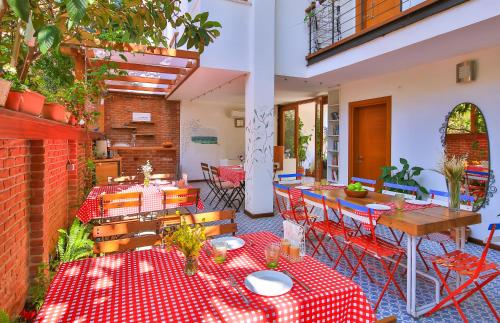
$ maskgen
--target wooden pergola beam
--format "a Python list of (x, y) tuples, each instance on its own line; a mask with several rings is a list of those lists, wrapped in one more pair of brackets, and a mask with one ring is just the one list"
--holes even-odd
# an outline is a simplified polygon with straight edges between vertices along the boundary
[[(156, 84), (173, 85), (176, 83), (175, 80), (167, 79), (154, 78), (144, 77), (135, 76), (123, 75), (112, 75), (108, 80), (116, 81), (133, 82), (147, 83)], [(106, 85), (109, 86), (113, 86), (110, 84)]]
[[(122, 62), (111, 61), (114, 64), (118, 67), (118, 69), (124, 70), (128, 70), (149, 72), (153, 72), (167, 74), (179, 74), (183, 75), (188, 73), (188, 70), (186, 68), (178, 67), (172, 67), (152, 65), (138, 64), (134, 63)], [(99, 66), (105, 65), (110, 63), (110, 61), (97, 60), (92, 61), (92, 66), (101, 67)]]
[(108, 91), (109, 90), (131, 90), (135, 91), (154, 92), (167, 92), (168, 88), (161, 88), (145, 87), (129, 85), (123, 85), (107, 84)]
[(182, 58), (187, 59), (192, 59), (199, 60), (200, 55), (196, 52), (171, 48), (158, 47), (135, 44), (103, 41), (97, 43), (93, 41), (85, 40), (80, 41), (75, 39), (67, 41), (62, 45), (70, 46), (74, 45), (79, 46), (83, 46), (93, 48), (106, 49), (110, 49), (123, 52), (138, 53), (163, 56)]

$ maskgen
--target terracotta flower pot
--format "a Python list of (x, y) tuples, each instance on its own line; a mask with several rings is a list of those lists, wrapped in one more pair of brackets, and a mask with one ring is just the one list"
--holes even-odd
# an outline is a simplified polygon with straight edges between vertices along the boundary
[(11, 82), (8, 81), (3, 79), (0, 79), (0, 106), (5, 106), (6, 101), (10, 91), (11, 86)]
[(304, 175), (305, 173), (304, 167), (302, 166), (297, 166), (297, 173), (300, 174)]
[(23, 92), (22, 99), (21, 103), (19, 107), (21, 112), (37, 116), (39, 116), (42, 112), (45, 100), (44, 96), (36, 92), (31, 91), (27, 91)]
[(63, 106), (59, 104), (55, 103), (46, 103), (43, 108), (43, 117), (47, 119), (49, 119), (61, 122), (66, 122), (66, 108)]
[(5, 108), (16, 111), (19, 111), (20, 105), (23, 98), (22, 99), (23, 92), (14, 91), (10, 90), (7, 99), (5, 103)]
[(77, 124), (77, 120), (75, 116), (74, 115), (70, 115), (68, 122), (70, 125), (75, 126)]

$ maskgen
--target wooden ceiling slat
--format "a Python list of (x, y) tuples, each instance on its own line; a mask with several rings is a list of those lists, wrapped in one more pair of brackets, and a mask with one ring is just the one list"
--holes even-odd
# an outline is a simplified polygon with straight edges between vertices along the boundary
[[(187, 68), (165, 66), (149, 65), (132, 63), (124, 62), (112, 62), (117, 65), (118, 69), (127, 70), (137, 71), (152, 72), (168, 74), (187, 74), (188, 72)], [(103, 60), (95, 60), (97, 61), (92, 61), (92, 65), (97, 67), (110, 63)]]
[[(135, 82), (147, 83), (156, 84), (173, 85), (175, 84), (175, 80), (168, 79), (152, 78), (135, 76), (125, 75), (112, 75), (108, 80), (114, 81)], [(108, 86), (112, 86), (112, 84), (108, 84)]]
[(108, 91), (109, 90), (133, 90), (137, 91), (154, 92), (167, 92), (165, 88), (161, 88), (145, 87), (129, 85), (123, 85), (107, 84)]

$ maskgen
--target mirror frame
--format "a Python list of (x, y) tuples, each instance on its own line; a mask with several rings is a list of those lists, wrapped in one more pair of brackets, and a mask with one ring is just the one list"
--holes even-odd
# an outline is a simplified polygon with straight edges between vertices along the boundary
[(439, 131), (441, 135), (441, 142), (443, 149), (446, 149), (446, 136), (449, 120), (450, 117), (457, 106), (461, 104), (470, 104), (475, 106), (484, 118), (485, 122), (486, 132), (488, 136), (488, 153), (489, 171), (489, 175), (488, 182), (485, 194), (485, 198), (483, 204), (479, 207), (472, 211), (476, 212), (485, 207), (489, 205), (491, 199), (498, 190), (495, 185), (495, 177), (491, 165), (491, 152), (489, 136), (487, 122), (485, 117), (483, 113), (479, 107), (475, 104), (470, 102), (461, 102), (456, 105), (448, 112), (442, 125)]

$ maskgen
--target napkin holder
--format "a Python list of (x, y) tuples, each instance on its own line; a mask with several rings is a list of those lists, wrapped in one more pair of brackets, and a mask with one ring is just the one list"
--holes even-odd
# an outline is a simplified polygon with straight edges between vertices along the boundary
[(289, 240), (290, 244), (299, 248), (298, 256), (296, 255), (292, 255), (291, 252), (287, 252), (283, 247), (281, 250), (281, 256), (291, 263), (295, 263), (303, 261), (304, 257), (306, 253), (305, 244), (305, 232), (304, 227), (293, 222), (288, 220), (283, 221), (283, 226), (284, 236), (283, 240)]

